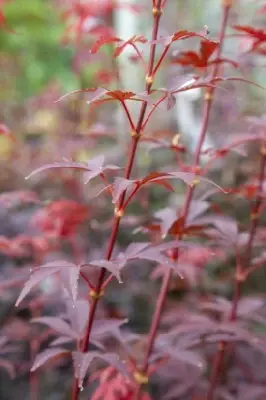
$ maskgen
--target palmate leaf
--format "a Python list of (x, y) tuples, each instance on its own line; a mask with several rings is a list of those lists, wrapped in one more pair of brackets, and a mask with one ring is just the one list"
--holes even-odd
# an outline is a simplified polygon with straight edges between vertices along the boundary
[(16, 372), (15, 367), (10, 361), (6, 359), (0, 358), (0, 368), (3, 368), (8, 374), (10, 378), (10, 379), (14, 379), (16, 375)]
[(206, 41), (210, 41), (205, 35), (191, 31), (185, 30), (182, 30), (175, 32), (173, 35), (161, 37), (159, 39), (149, 42), (152, 44), (161, 44), (165, 46), (168, 46), (173, 43), (180, 40), (183, 40), (196, 37), (200, 38)]
[(92, 337), (97, 338), (101, 338), (105, 336), (113, 335), (115, 336), (119, 336), (120, 331), (121, 327), (122, 326), (128, 322), (128, 319), (118, 319), (113, 318), (109, 319), (100, 319), (95, 321), (93, 325), (92, 332)]
[[(220, 85), (218, 85), (219, 83), (234, 82), (241, 82), (249, 84), (261, 89), (265, 89), (266, 88), (260, 85), (255, 82), (242, 78), (236, 77), (217, 77), (213, 78), (208, 76), (209, 77), (202, 77), (194, 76), (188, 80), (177, 87), (163, 88), (153, 90), (148, 94), (136, 94), (143, 99), (151, 103), (157, 108), (165, 109), (165, 102), (167, 102), (167, 110), (174, 106), (174, 102), (169, 103), (169, 98), (174, 95), (191, 90), (203, 88), (216, 88), (221, 90), (228, 91)], [(162, 93), (161, 100), (154, 103), (151, 99), (153, 95), (158, 93)], [(224, 60), (228, 62), (235, 64), (232, 60)], [(220, 60), (215, 60), (213, 62), (217, 62)]]
[(58, 317), (37, 317), (39, 318), (34, 318), (30, 321), (33, 323), (38, 323), (46, 325), (53, 329), (57, 332), (63, 335), (68, 336), (72, 338), (78, 338), (78, 335), (73, 331), (68, 323), (62, 319)]
[(114, 57), (118, 57), (124, 50), (128, 45), (134, 46), (137, 43), (145, 43), (148, 41), (143, 36), (139, 36), (135, 35), (130, 38), (127, 40), (123, 40), (119, 38), (114, 36), (110, 36), (106, 35), (107, 36), (101, 36), (92, 46), (89, 53), (93, 54), (97, 53), (101, 48), (103, 46), (107, 44), (112, 44), (112, 43), (116, 44), (115, 52), (114, 53)]
[(224, 217), (221, 217), (217, 215), (211, 215), (213, 216), (208, 216), (197, 219), (199, 223), (208, 224), (210, 224), (214, 226), (223, 236), (227, 241), (234, 244), (237, 242), (238, 234), (238, 226), (237, 221), (232, 218), (223, 216)]
[(200, 48), (198, 53), (193, 51), (188, 51), (179, 53), (178, 57), (174, 59), (173, 63), (177, 63), (183, 65), (187, 65), (185, 66), (191, 65), (198, 68), (205, 68), (208, 66), (210, 58), (218, 46), (218, 42), (214, 42), (209, 40), (202, 40), (200, 43)]
[(109, 90), (102, 87), (92, 88), (81, 90), (76, 90), (68, 93), (59, 98), (57, 101), (58, 102), (73, 94), (86, 93), (86, 101), (88, 105), (96, 104), (100, 104), (109, 101), (113, 101), (115, 100), (121, 102), (119, 103), (124, 103), (128, 100), (139, 101), (144, 102), (142, 101), (146, 101), (140, 97), (142, 96), (137, 96), (136, 93), (130, 91), (114, 90)]
[(123, 40), (119, 38), (114, 36), (101, 36), (92, 46), (90, 49), (90, 53), (93, 54), (97, 53), (104, 45), (109, 44), (118, 43), (122, 41)]
[(127, 378), (128, 376), (128, 372), (124, 363), (120, 360), (118, 355), (113, 353), (102, 353), (95, 351), (86, 353), (78, 352), (73, 352), (72, 354), (75, 372), (75, 376), (78, 380), (79, 387), (82, 388), (83, 386), (83, 382), (91, 363), (95, 358), (99, 358), (111, 365), (123, 375)]
[(123, 252), (119, 253), (117, 258), (118, 262), (122, 262), (125, 267), (128, 262), (138, 259), (141, 259), (158, 263), (165, 265), (165, 267), (175, 270), (182, 278), (182, 274), (180, 273), (178, 264), (171, 260), (168, 256), (164, 254), (165, 251), (181, 247), (194, 247), (195, 245), (194, 243), (184, 242), (176, 240), (167, 242), (156, 245), (151, 243), (143, 242), (130, 244), (127, 249)]
[(90, 305), (88, 301), (89, 300), (78, 300), (75, 302), (75, 306), (73, 308), (73, 303), (72, 298), (68, 299), (66, 303), (67, 311), (67, 316), (70, 321), (71, 329), (75, 332), (81, 337), (84, 332), (86, 326), (89, 313)]
[(137, 43), (143, 43), (141, 44), (147, 43), (147, 39), (143, 36), (139, 36), (135, 35), (129, 39), (124, 41), (116, 47), (114, 55), (114, 57), (117, 57), (121, 55), (121, 54), (128, 45), (132, 46), (133, 48), (136, 44)]
[(51, 360), (62, 356), (63, 355), (71, 354), (71, 352), (65, 349), (61, 348), (57, 348), (49, 349), (49, 348), (38, 354), (31, 368), (31, 372), (33, 372), (47, 362)]
[(236, 25), (232, 27), (237, 31), (241, 32), (254, 40), (253, 44), (252, 49), (254, 49), (260, 45), (262, 43), (266, 42), (266, 30), (264, 29), (257, 29), (250, 26), (246, 26)]
[(209, 183), (215, 186), (219, 190), (225, 193), (227, 192), (214, 182), (206, 178), (192, 173), (175, 171), (165, 172), (159, 172), (155, 171), (150, 173), (145, 177), (141, 179), (137, 180), (130, 180), (123, 178), (117, 177), (114, 182), (112, 194), (113, 198), (113, 202), (116, 203), (122, 194), (126, 190), (131, 190), (138, 186), (136, 192), (142, 187), (147, 184), (153, 183), (161, 186), (165, 187), (171, 191), (175, 191), (174, 190), (173, 186), (169, 184), (168, 179), (179, 179), (191, 186), (195, 184), (195, 182), (201, 181)]
[(77, 283), (79, 278), (80, 268), (79, 266), (70, 262), (66, 261), (62, 261), (54, 261), (40, 266), (32, 271), (30, 276), (24, 287), (21, 292), (16, 302), (16, 306), (18, 306), (22, 300), (26, 297), (33, 287), (48, 277), (53, 274), (60, 273), (61, 277), (62, 283), (64, 287), (70, 295), (74, 303), (77, 297)]
[(256, 313), (258, 311), (264, 306), (265, 302), (266, 301), (262, 298), (256, 297), (245, 297), (247, 298), (243, 298), (238, 302), (237, 313), (239, 317), (249, 317), (251, 313), (252, 314)]
[(108, 170), (116, 170), (121, 168), (112, 164), (104, 166), (104, 155), (99, 155), (88, 161), (87, 163), (83, 162), (76, 162), (67, 160), (44, 165), (38, 168), (29, 174), (26, 178), (27, 180), (36, 174), (44, 171), (56, 168), (71, 168), (80, 170), (85, 172), (84, 177), (86, 184), (92, 179), (98, 176), (104, 172)]
[(135, 180), (131, 180), (124, 178), (120, 177), (116, 177), (113, 184), (112, 191), (113, 202), (115, 205), (119, 199), (121, 195), (124, 191), (128, 189), (129, 190), (133, 188), (137, 183), (137, 181)]
[(121, 274), (120, 276), (121, 270), (125, 265), (125, 263), (120, 261), (119, 262), (102, 259), (98, 259), (100, 260), (94, 260), (90, 261), (83, 265), (85, 266), (89, 265), (98, 268), (104, 268), (106, 269), (114, 275), (117, 279), (119, 283), (122, 283)]

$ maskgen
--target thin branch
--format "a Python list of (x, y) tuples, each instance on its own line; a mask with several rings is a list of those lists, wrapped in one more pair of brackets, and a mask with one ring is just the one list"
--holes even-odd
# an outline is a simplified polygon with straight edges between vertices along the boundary
[[(106, 273), (106, 269), (102, 268), (96, 285), (95, 294), (96, 294), (92, 299), (85, 336), (82, 345), (82, 353), (87, 351), (92, 328), (99, 299), (102, 292), (102, 285), (103, 285)], [(147, 107), (147, 102), (143, 102), (141, 108), (139, 117), (135, 132), (132, 136), (128, 159), (125, 171), (125, 178), (129, 180), (133, 167), (138, 144), (140, 137)], [(110, 260), (113, 252), (114, 247), (116, 242), (120, 224), (121, 216), (118, 212), (123, 206), (126, 194), (126, 189), (122, 194), (119, 201), (118, 211), (114, 216), (111, 233), (105, 256), (106, 260)], [(152, 40), (154, 43), (157, 39), (160, 19), (161, 17), (161, 12), (153, 13), (153, 23)], [(147, 77), (151, 77), (154, 64), (156, 45), (155, 43), (151, 45), (148, 66), (148, 73)], [(72, 400), (78, 400), (80, 391), (77, 377), (75, 378), (73, 383), (72, 392)], [(153, 82), (152, 80), (146, 79), (146, 83), (145, 88), (148, 95), (150, 93)], [(161, 9), (162, 0), (157, 0), (156, 9), (160, 11)]]
[[(149, 359), (152, 352), (157, 333), (162, 315), (170, 281), (172, 276), (172, 270), (169, 269), (165, 274), (163, 278), (158, 299), (156, 303), (155, 310), (148, 338), (148, 342), (144, 358), (144, 361), (140, 371), (143, 376), (147, 375), (149, 363)], [(208, 87), (205, 97), (203, 116), (203, 122), (198, 143), (196, 149), (194, 159), (194, 168), (199, 167), (199, 164), (202, 147), (206, 136), (207, 130), (213, 98), (213, 94), (215, 89), (214, 87)], [(220, 44), (218, 51), (217, 57), (220, 58), (229, 14), (230, 7), (228, 5), (223, 8), (223, 12), (221, 28), (219, 40)], [(195, 185), (191, 185), (188, 189), (183, 210), (184, 221), (186, 221), (194, 191)], [(212, 73), (212, 79), (217, 77), (219, 69), (218, 64), (215, 64)], [(177, 249), (172, 256), (174, 261), (178, 262), (178, 258), (179, 254)], [(135, 398), (138, 400), (140, 396), (141, 389), (141, 385), (139, 385)], [(182, 234), (180, 234), (178, 239), (182, 239)]]

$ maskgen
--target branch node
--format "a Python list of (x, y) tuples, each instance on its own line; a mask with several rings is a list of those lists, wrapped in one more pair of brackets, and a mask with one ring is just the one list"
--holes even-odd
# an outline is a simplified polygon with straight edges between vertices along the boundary
[(147, 75), (146, 78), (146, 84), (150, 86), (153, 84), (153, 76), (151, 76)]
[(266, 144), (263, 144), (260, 149), (260, 152), (262, 156), (266, 156)]
[(250, 217), (251, 220), (254, 221), (252, 220), (257, 220), (259, 217), (259, 212), (257, 211), (253, 211), (255, 212), (251, 212)]
[(233, 1), (235, 0), (222, 0), (222, 7), (227, 8), (227, 7), (230, 8), (233, 6)]
[(221, 352), (224, 351), (225, 347), (225, 343), (221, 342), (219, 343), (218, 343), (217, 347), (219, 349), (217, 350)]
[(240, 283), (241, 283), (245, 282), (247, 274), (246, 276), (246, 273), (243, 271), (238, 271), (235, 276), (236, 281)]
[(154, 17), (157, 17), (162, 15), (163, 13), (163, 11), (160, 7), (160, 9), (156, 7), (153, 7), (152, 9), (152, 13)]
[(134, 130), (132, 130), (131, 133), (131, 137), (137, 139), (139, 139), (141, 136), (140, 132), (138, 132)]
[(194, 187), (200, 183), (200, 181), (198, 179), (194, 178), (192, 183), (192, 187)]
[(136, 371), (134, 374), (134, 378), (137, 383), (141, 385), (146, 384), (149, 382), (149, 379), (147, 375), (139, 371)]
[(177, 147), (178, 147), (179, 141), (181, 136), (178, 132), (178, 134), (174, 135), (172, 141), (172, 146)]
[(92, 289), (91, 291), (90, 289), (89, 296), (93, 299), (98, 299), (104, 295), (104, 291), (102, 290), (100, 290), (100, 292), (95, 291), (97, 290)]
[(198, 175), (201, 173), (201, 168), (198, 164), (194, 169), (194, 171), (193, 172)]
[(114, 216), (115, 214), (116, 218), (120, 218), (119, 219), (123, 217), (124, 213), (124, 212), (123, 210), (116, 207), (115, 206), (114, 212)]
[(211, 101), (213, 98), (213, 96), (211, 92), (209, 91), (207, 91), (204, 96), (204, 100), (207, 101)]

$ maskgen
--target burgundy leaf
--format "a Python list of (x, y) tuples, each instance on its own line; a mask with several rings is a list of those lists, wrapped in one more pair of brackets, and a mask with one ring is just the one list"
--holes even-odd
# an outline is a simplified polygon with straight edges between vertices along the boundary
[(120, 274), (121, 270), (124, 266), (124, 263), (119, 263), (114, 261), (106, 260), (93, 260), (86, 263), (86, 265), (90, 265), (94, 267), (100, 268), (104, 268), (106, 269), (114, 275), (117, 279), (119, 283), (122, 283), (122, 280)]
[(85, 172), (84, 177), (85, 181), (84, 183), (86, 184), (92, 179), (103, 173), (104, 171), (109, 170), (116, 170), (121, 168), (114, 165), (108, 165), (104, 166), (104, 155), (100, 155), (90, 159), (87, 163), (81, 162), (74, 162), (66, 160), (66, 161), (51, 163), (53, 164), (48, 164), (38, 168), (26, 177), (27, 180), (34, 175), (40, 172), (55, 168), (72, 168), (81, 170)]
[(185, 66), (192, 66), (198, 68), (206, 68), (210, 63), (209, 61), (214, 52), (217, 48), (219, 44), (218, 42), (214, 42), (209, 40), (202, 40), (200, 43), (200, 49), (198, 53), (193, 51), (189, 51), (181, 52), (179, 53), (177, 58), (174, 59), (173, 63), (177, 63), (182, 65)]
[(135, 35), (129, 39), (125, 41), (122, 41), (122, 44), (118, 44), (118, 45), (116, 48), (114, 55), (114, 57), (116, 57), (120, 56), (120, 55), (126, 47), (126, 46), (130, 45), (134, 47), (135, 45), (135, 43), (141, 43), (143, 44), (147, 42), (147, 39), (144, 38), (144, 36), (139, 36)]
[(69, 351), (62, 348), (57, 348), (55, 349), (47, 349), (42, 352), (38, 354), (35, 360), (31, 369), (32, 373), (33, 372), (44, 364), (52, 359), (57, 358), (62, 355), (64, 354), (68, 354), (70, 353)]
[(136, 181), (134, 180), (129, 180), (121, 177), (117, 177), (114, 181), (112, 193), (113, 198), (113, 202), (115, 205), (119, 199), (121, 195), (125, 190), (133, 188), (136, 184)]
[(219, 297), (216, 297), (213, 301), (209, 302), (203, 302), (200, 306), (202, 310), (208, 310), (223, 313), (225, 314), (230, 312), (232, 306), (230, 301), (229, 303), (229, 301)]
[(51, 342), (50, 342), (49, 346), (51, 347), (54, 346), (63, 345), (67, 343), (69, 343), (77, 339), (70, 338), (72, 337), (61, 336), (55, 339)]
[(99, 154), (101, 155), (95, 157), (92, 159), (90, 159), (87, 163), (88, 170), (95, 170), (102, 169), (104, 164), (105, 158), (103, 154)]
[(29, 279), (26, 283), (20, 294), (18, 300), (17, 298), (16, 306), (20, 305), (19, 304), (35, 285), (39, 283), (46, 278), (51, 275), (60, 272), (63, 279), (63, 284), (66, 290), (71, 294), (73, 301), (77, 300), (76, 299), (77, 293), (77, 283), (79, 276), (79, 267), (71, 262), (59, 260), (60, 261), (56, 261), (50, 262), (39, 267), (34, 269), (31, 274)]
[(49, 164), (47, 164), (38, 168), (29, 174), (25, 179), (29, 179), (30, 178), (34, 175), (47, 170), (57, 168), (71, 168), (78, 169), (86, 171), (88, 171), (88, 169), (85, 163), (81, 163), (69, 161), (64, 161), (60, 162), (57, 162)]
[(216, 216), (203, 218), (202, 221), (208, 222), (215, 226), (227, 239), (233, 243), (235, 243), (237, 239), (238, 233), (238, 228), (237, 221), (225, 216), (221, 217), (214, 215)]
[(196, 353), (191, 351), (179, 349), (178, 348), (176, 349), (169, 349), (169, 355), (181, 361), (194, 366), (202, 369), (205, 367), (205, 363), (202, 357), (201, 357)]
[(178, 178), (183, 180), (183, 181), (189, 185), (191, 185), (195, 183), (195, 179), (197, 182), (197, 180), (209, 183), (215, 186), (216, 188), (224, 193), (226, 193), (226, 191), (214, 182), (210, 180), (207, 178), (189, 173), (183, 172), (177, 172), (173, 171), (175, 172), (169, 172), (168, 174), (173, 176), (174, 178)]
[(198, 37), (205, 40), (208, 40), (207, 37), (201, 34), (194, 32), (186, 30), (181, 30), (176, 32), (173, 34), (174, 35), (161, 37), (158, 39), (149, 43), (154, 44), (163, 44), (164, 46), (168, 46), (172, 43), (179, 40), (183, 40), (195, 37)]
[(51, 275), (59, 271), (58, 267), (55, 266), (50, 268), (44, 269), (37, 269), (33, 271), (29, 279), (24, 286), (16, 302), (15, 306), (17, 307), (24, 298), (24, 297), (28, 295), (28, 294), (36, 284), (38, 284), (45, 279)]
[(250, 298), (244, 298), (242, 299), (238, 302), (237, 313), (240, 317), (242, 317), (255, 312), (260, 309), (264, 306), (265, 302), (262, 298), (255, 298), (248, 297)]
[(78, 380), (79, 386), (82, 390), (83, 382), (89, 367), (94, 358), (99, 358), (105, 361), (110, 364), (125, 375), (127, 375), (127, 371), (125, 367), (119, 359), (117, 354), (108, 353), (104, 354), (95, 351), (93, 352), (82, 353), (80, 352), (74, 352), (72, 353), (74, 365), (75, 372), (75, 376)]
[(124, 255), (126, 259), (129, 257), (133, 257), (137, 255), (143, 250), (149, 246), (152, 245), (148, 242), (142, 242), (136, 243), (137, 242), (129, 244), (129, 245), (126, 249)]
[(111, 335), (116, 333), (120, 331), (121, 326), (128, 322), (127, 318), (122, 320), (118, 319), (112, 319), (114, 318), (110, 319), (104, 319), (96, 320), (93, 326), (92, 332), (92, 336), (96, 338), (102, 337), (106, 335)]
[(73, 94), (87, 93), (87, 95), (88, 101), (87, 99), (88, 104), (89, 104), (103, 97), (108, 91), (108, 90), (101, 87), (97, 88), (88, 89), (80, 90), (75, 90), (68, 93), (60, 97), (56, 102), (58, 102)]
[[(198, 217), (202, 215), (203, 213), (209, 209), (210, 205), (207, 201), (199, 200), (192, 200), (188, 215), (188, 222), (192, 222), (193, 221)], [(215, 192), (217, 191), (214, 188)]]
[(60, 268), (60, 274), (64, 288), (67, 290), (68, 294), (72, 297), (72, 301), (75, 303), (77, 299), (78, 291), (78, 282), (80, 274), (80, 266), (73, 265), (73, 266), (66, 268)]
[(107, 44), (117, 43), (123, 41), (117, 37), (107, 36), (101, 36), (93, 45), (90, 50), (90, 53), (94, 54), (98, 52), (101, 47)]
[(86, 300), (77, 300), (74, 305), (74, 308), (72, 301), (68, 301), (67, 304), (67, 315), (70, 320), (71, 326), (73, 331), (77, 332), (78, 335), (81, 336), (86, 326), (89, 313), (90, 303)]
[(16, 375), (15, 370), (15, 368), (13, 364), (8, 360), (0, 358), (0, 368), (2, 368), (6, 370), (8, 374), (11, 379), (14, 379)]
[(72, 338), (78, 338), (78, 336), (71, 328), (68, 323), (61, 319), (57, 317), (39, 317), (31, 320), (31, 322), (44, 324), (48, 326), (56, 331), (61, 334)]
[(176, 210), (169, 208), (165, 208), (155, 213), (155, 217), (162, 221), (161, 222), (160, 224), (162, 236), (166, 236), (166, 235), (173, 224), (173, 223), (177, 218), (177, 214)]

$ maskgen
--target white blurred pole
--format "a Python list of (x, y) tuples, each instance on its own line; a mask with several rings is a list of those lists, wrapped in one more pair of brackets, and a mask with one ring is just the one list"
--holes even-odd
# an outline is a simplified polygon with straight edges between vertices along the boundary
[[(195, 101), (201, 97), (201, 89), (191, 89), (191, 90), (179, 93), (176, 97), (176, 109), (175, 113), (176, 119), (180, 133), (184, 135), (184, 139), (190, 151), (194, 153), (199, 138), (202, 122), (201, 117), (196, 115), (195, 108)], [(203, 151), (208, 148), (214, 146), (207, 133), (207, 135), (203, 147)]]
[[(130, 60), (130, 56), (136, 54), (134, 49), (130, 46), (126, 46), (126, 48), (118, 58), (118, 63), (120, 78), (120, 88), (134, 92), (138, 92), (143, 91), (143, 83), (142, 72), (138, 63), (135, 63)], [(124, 7), (125, 3), (132, 4), (132, 0), (116, 0), (117, 4), (114, 14), (114, 27), (116, 36), (117, 36), (123, 40), (127, 40), (138, 33), (140, 14), (131, 11), (130, 8)], [(120, 107), (117, 113), (117, 126), (122, 139), (126, 132), (128, 135), (128, 124), (126, 124), (126, 120), (124, 112)], [(136, 121), (137, 112), (139, 108), (139, 103), (131, 101), (127, 103), (134, 120)], [(124, 5), (120, 7), (120, 3)]]

